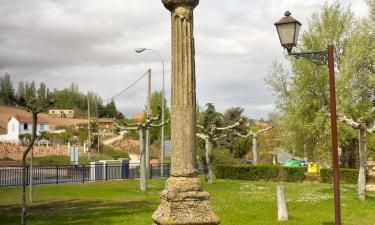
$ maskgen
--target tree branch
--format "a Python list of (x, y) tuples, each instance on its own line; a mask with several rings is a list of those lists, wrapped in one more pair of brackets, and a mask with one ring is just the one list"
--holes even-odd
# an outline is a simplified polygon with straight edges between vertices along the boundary
[(242, 118), (237, 121), (237, 122), (232, 125), (230, 125), (226, 127), (217, 127), (214, 129), (218, 130), (223, 131), (221, 130), (226, 130), (235, 128), (241, 125), (244, 121), (244, 119)]
[(275, 126), (276, 125), (272, 125), (268, 127), (260, 130), (256, 132), (254, 132), (258, 135), (265, 132), (270, 130), (274, 128)]
[(224, 138), (228, 136), (229, 135), (225, 134), (219, 137), (214, 138), (213, 140), (216, 141), (220, 139)]
[[(338, 113), (337, 118), (340, 122), (341, 122), (345, 123), (350, 126), (356, 129), (359, 129), (361, 127), (361, 123), (359, 123), (350, 118), (347, 117), (343, 115), (339, 115)], [(327, 118), (330, 118), (331, 117), (331, 113), (327, 111), (328, 110), (324, 107), (323, 106), (322, 111)]]
[(140, 125), (142, 124), (138, 123), (139, 125), (137, 126), (136, 124), (132, 124), (124, 126), (120, 126), (119, 124), (115, 123), (115, 125), (118, 129), (123, 130), (137, 130), (142, 126)]
[(149, 127), (154, 128), (162, 127), (163, 126), (169, 123), (170, 122), (169, 119), (167, 120), (163, 123), (163, 122), (159, 124), (149, 124)]
[(206, 141), (208, 140), (209, 136), (204, 134), (198, 133), (196, 133), (196, 136)]

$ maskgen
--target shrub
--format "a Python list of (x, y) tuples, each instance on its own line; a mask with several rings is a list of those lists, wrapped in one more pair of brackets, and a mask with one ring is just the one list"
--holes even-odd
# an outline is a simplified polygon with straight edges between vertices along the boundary
[[(340, 176), (340, 182), (345, 183), (356, 184), (358, 180), (358, 169), (347, 169), (341, 168), (340, 170), (339, 168)], [(322, 183), (332, 183), (333, 177), (333, 173), (332, 169), (321, 169), (320, 172), (320, 179)]]
[[(33, 164), (39, 166), (43, 166), (60, 165), (70, 165), (70, 158), (69, 156), (59, 155), (51, 155), (49, 156), (33, 157)], [(28, 157), (28, 161), (30, 164), (30, 160)]]
[(279, 180), (286, 181), (290, 182), (303, 181), (305, 177), (304, 172), (305, 174), (305, 168), (295, 168), (278, 166), (270, 165), (219, 165), (215, 167), (215, 174), (217, 178), (228, 179), (252, 180), (256, 181), (261, 180), (269, 180), (274, 181)]
[(107, 155), (111, 156), (113, 159), (124, 158), (129, 158), (129, 157), (128, 153), (123, 151), (112, 148), (108, 146), (104, 146), (101, 150), (101, 153)]
[(290, 182), (292, 182), (303, 181), (305, 177), (306, 168), (296, 167), (284, 167), (285, 175), (285, 181)]

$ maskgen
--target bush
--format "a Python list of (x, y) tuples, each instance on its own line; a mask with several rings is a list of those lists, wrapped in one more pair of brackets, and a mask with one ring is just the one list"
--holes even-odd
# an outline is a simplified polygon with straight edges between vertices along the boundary
[(273, 181), (280, 180), (284, 181), (293, 182), (299, 181), (299, 182), (303, 181), (305, 177), (304, 172), (305, 174), (305, 168), (295, 168), (278, 166), (270, 165), (219, 165), (215, 167), (215, 174), (217, 178), (226, 179), (230, 179), (251, 180), (255, 181), (262, 180), (269, 180)]
[[(339, 168), (340, 176), (340, 182), (345, 183), (356, 184), (358, 180), (358, 173), (359, 173), (358, 169), (347, 169), (341, 168), (340, 170)], [(333, 181), (333, 173), (332, 169), (320, 169), (320, 181), (323, 183), (332, 183)]]
[(306, 178), (305, 177), (306, 168), (296, 167), (284, 167), (285, 175), (285, 181), (290, 182), (295, 182), (302, 181)]
[[(50, 156), (45, 156), (37, 157), (33, 157), (33, 165), (42, 166), (61, 165), (70, 165), (70, 158), (69, 156), (59, 155), (52, 155)], [(28, 161), (30, 164), (30, 160), (28, 157)]]
[(108, 146), (105, 146), (101, 148), (101, 153), (112, 157), (113, 159), (124, 158), (129, 158), (129, 157), (128, 153), (123, 151), (112, 148)]

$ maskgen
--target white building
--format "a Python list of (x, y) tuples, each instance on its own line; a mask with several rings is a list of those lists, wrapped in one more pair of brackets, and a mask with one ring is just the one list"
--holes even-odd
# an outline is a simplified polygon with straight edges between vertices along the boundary
[[(32, 132), (32, 117), (30, 116), (24, 116), (16, 115), (15, 117), (11, 117), (9, 120), (7, 127), (7, 134), (3, 135), (0, 135), (0, 141), (7, 142), (14, 142), (18, 143), (19, 141), (19, 136), (23, 134), (31, 134)], [(43, 117), (38, 116), (37, 129), (37, 135), (44, 131), (49, 131), (49, 124), (47, 119)]]

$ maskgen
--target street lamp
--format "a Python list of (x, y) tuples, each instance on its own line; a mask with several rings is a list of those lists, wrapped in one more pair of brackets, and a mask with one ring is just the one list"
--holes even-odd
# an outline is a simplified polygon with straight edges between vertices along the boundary
[[(160, 54), (154, 50), (149, 48), (139, 48), (135, 49), (136, 54), (137, 53), (141, 53), (145, 51), (150, 51), (154, 53), (154, 54), (158, 56), (162, 64), (162, 123), (164, 123), (165, 118), (164, 114), (165, 115), (164, 111), (165, 111), (164, 101), (165, 95), (165, 75), (164, 64), (164, 60)], [(165, 130), (165, 126), (162, 126), (161, 141), (161, 177), (163, 177), (164, 167), (164, 150)]]
[(301, 25), (303, 25), (300, 22), (294, 19), (289, 11), (286, 11), (283, 18), (279, 21), (274, 24), (277, 30), (281, 45), (288, 51), (288, 55), (292, 55), (300, 59), (300, 57), (309, 59), (317, 65), (328, 65), (329, 73), (330, 102), (331, 124), (332, 148), (332, 157), (333, 179), (335, 215), (335, 225), (341, 225), (340, 193), (339, 180), (338, 148), (337, 137), (337, 126), (336, 105), (335, 86), (334, 63), (334, 49), (333, 45), (329, 45), (325, 51), (309, 52), (301, 52), (293, 53), (292, 49), (297, 46), (298, 37)]

